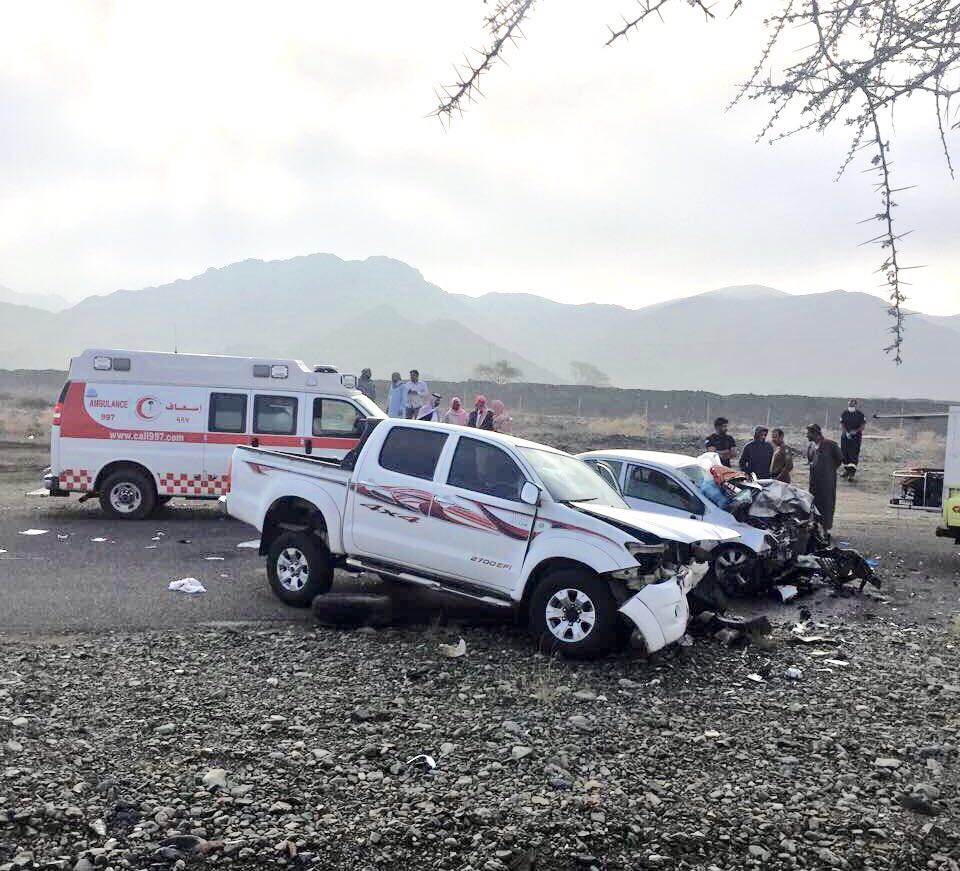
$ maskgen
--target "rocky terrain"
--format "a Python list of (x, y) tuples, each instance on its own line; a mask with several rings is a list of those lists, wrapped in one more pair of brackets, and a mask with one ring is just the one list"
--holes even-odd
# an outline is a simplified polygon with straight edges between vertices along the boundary
[[(651, 658), (634, 651), (596, 663), (572, 664), (537, 654), (525, 634), (508, 627), (334, 630), (237, 625), (200, 628), (181, 633), (99, 634), (32, 639), (5, 636), (0, 649), (0, 868), (261, 868), (622, 869), (631, 868), (722, 869), (765, 868), (957, 869), (960, 858), (957, 789), (960, 707), (958, 636), (948, 620), (910, 626), (867, 613), (865, 619), (805, 624), (802, 644), (790, 623), (748, 647), (726, 647), (708, 633)], [(467, 655), (448, 659), (439, 646), (464, 637)]]

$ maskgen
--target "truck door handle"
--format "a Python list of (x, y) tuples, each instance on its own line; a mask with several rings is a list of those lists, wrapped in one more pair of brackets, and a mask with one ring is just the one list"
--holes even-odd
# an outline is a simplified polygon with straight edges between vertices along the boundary
[(312, 439), (305, 439), (304, 443), (305, 449), (305, 454), (312, 454)]
[(250, 445), (253, 447), (259, 447), (259, 439), (255, 437), (254, 436), (251, 440)]

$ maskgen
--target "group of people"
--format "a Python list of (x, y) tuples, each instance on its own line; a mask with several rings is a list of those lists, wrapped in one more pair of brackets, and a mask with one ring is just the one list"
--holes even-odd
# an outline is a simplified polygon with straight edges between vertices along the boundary
[[(852, 481), (857, 471), (865, 419), (856, 399), (851, 399), (841, 416), (841, 433), (840, 444), (825, 437), (819, 424), (809, 424), (806, 429), (808, 444), (809, 489), (827, 530), (832, 527), (835, 510), (838, 470), (842, 478)], [(783, 429), (775, 428), (771, 431), (765, 426), (756, 426), (752, 440), (740, 452), (738, 466), (745, 475), (754, 475), (759, 479), (770, 479), (790, 483), (793, 466), (792, 450), (785, 443)], [(729, 420), (719, 416), (714, 422), (714, 431), (704, 439), (704, 449), (718, 453), (722, 465), (730, 468), (737, 455), (736, 441), (728, 432)], [(769, 433), (771, 441), (766, 441)]]
[[(392, 372), (387, 398), (386, 409), (388, 417), (439, 422), (504, 433), (512, 433), (512, 420), (502, 400), (494, 400), (489, 403), (483, 394), (476, 396), (472, 408), (468, 411), (459, 397), (451, 398), (447, 410), (442, 410), (440, 404), (443, 397), (437, 393), (431, 392), (426, 382), (421, 379), (419, 371), (414, 369), (409, 372), (409, 379), (403, 380), (399, 372)], [(357, 386), (371, 401), (376, 401), (376, 390), (370, 368), (364, 368), (358, 380)]]

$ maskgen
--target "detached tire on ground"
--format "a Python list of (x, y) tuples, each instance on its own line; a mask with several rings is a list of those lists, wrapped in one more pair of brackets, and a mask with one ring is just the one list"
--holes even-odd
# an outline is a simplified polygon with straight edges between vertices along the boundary
[(384, 627), (392, 624), (393, 612), (391, 597), (385, 595), (363, 594), (330, 593), (318, 596), (313, 600), (312, 609), (317, 622), (324, 626), (349, 629), (365, 626), (376, 627)]
[(140, 520), (149, 516), (155, 509), (157, 502), (157, 492), (152, 477), (136, 467), (128, 467), (112, 472), (104, 478), (99, 487), (99, 500), (102, 510), (111, 518), (125, 520)]
[(545, 651), (559, 652), (568, 657), (584, 659), (602, 656), (617, 648), (622, 643), (621, 622), (616, 603), (606, 582), (587, 572), (574, 569), (562, 569), (548, 575), (538, 584), (530, 599), (529, 627)]
[(329, 591), (332, 585), (334, 571), (329, 558), (329, 553), (317, 537), (306, 532), (287, 532), (276, 538), (270, 547), (267, 558), (267, 573), (270, 584), (276, 596), (287, 604), (296, 607), (309, 607), (314, 598)]

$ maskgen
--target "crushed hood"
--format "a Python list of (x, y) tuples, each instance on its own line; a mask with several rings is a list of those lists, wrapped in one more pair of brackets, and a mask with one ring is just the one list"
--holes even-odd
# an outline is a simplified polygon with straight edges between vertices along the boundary
[(697, 520), (667, 516), (623, 508), (615, 508), (587, 503), (571, 503), (574, 508), (592, 516), (615, 523), (621, 527), (630, 527), (656, 536), (664, 540), (690, 544), (700, 540), (731, 541), (741, 538), (738, 533), (726, 527)]

